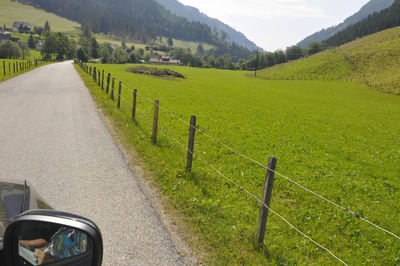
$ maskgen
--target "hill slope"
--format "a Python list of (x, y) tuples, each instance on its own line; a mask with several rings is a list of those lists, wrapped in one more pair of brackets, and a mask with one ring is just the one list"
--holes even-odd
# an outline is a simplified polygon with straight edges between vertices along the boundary
[(257, 49), (257, 45), (248, 39), (243, 33), (239, 32), (227, 25), (217, 19), (211, 18), (204, 14), (194, 7), (186, 6), (182, 4), (176, 0), (155, 0), (169, 10), (174, 14), (178, 16), (184, 17), (190, 21), (196, 21), (208, 25), (211, 29), (215, 29), (219, 34), (222, 30), (227, 33), (227, 40), (231, 43), (235, 43), (241, 46), (247, 47), (248, 49), (253, 50)]
[(373, 13), (378, 12), (391, 6), (394, 2), (394, 0), (370, 0), (367, 4), (362, 7), (358, 12), (348, 18), (342, 23), (338, 24), (340, 25), (329, 27), (331, 28), (324, 29), (309, 36), (297, 44), (302, 47), (306, 47), (312, 42), (316, 41), (321, 42), (329, 38), (335, 34), (347, 28), (352, 25), (361, 21), (366, 18)]
[(400, 26), (400, 0), (396, 0), (392, 6), (379, 12), (380, 13), (375, 13), (362, 21), (357, 23), (338, 33), (326, 40), (324, 42), (330, 46), (337, 46), (349, 42), (358, 38), (390, 28), (396, 26)]
[(4, 24), (8, 27), (12, 26), (13, 22), (18, 21), (24, 21), (36, 26), (43, 26), (46, 20), (49, 21), (52, 30), (57, 31), (68, 33), (78, 33), (80, 30), (80, 24), (60, 17), (54, 14), (46, 12), (40, 9), (37, 9), (31, 6), (22, 4), (8, 0), (0, 0), (0, 25)]
[(196, 22), (189, 22), (184, 18), (172, 14), (161, 5), (153, 0), (115, 0), (111, 1), (103, 0), (88, 0), (84, 1), (76, 0), (18, 0), (18, 1), (29, 4), (82, 24), (89, 26), (92, 32), (99, 33), (111, 34), (131, 40), (140, 40), (146, 42), (159, 36), (164, 36), (189, 41), (195, 41), (206, 42), (212, 44), (218, 43), (218, 39), (207, 25)]
[(364, 84), (379, 91), (387, 93), (400, 94), (400, 51), (399, 47), (400, 37), (400, 27), (396, 27), (354, 41), (333, 49), (328, 50), (307, 58), (298, 60), (268, 68), (260, 71), (259, 77), (267, 79), (328, 80), (333, 80), (350, 81)]

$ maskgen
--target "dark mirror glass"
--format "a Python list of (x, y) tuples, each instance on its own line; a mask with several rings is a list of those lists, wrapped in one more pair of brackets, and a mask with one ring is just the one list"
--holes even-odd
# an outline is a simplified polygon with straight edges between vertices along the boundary
[(89, 236), (84, 232), (78, 229), (66, 226), (51, 223), (32, 221), (27, 221), (18, 225), (15, 231), (15, 246), (18, 251), (18, 261), (19, 265), (44, 265), (63, 261), (68, 262), (66, 265), (90, 265), (92, 260), (92, 251), (93, 243)]

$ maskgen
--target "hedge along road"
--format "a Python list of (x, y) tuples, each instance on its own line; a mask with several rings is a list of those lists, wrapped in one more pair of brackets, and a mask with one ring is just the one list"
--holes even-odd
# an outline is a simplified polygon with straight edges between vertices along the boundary
[(183, 263), (168, 234), (148, 201), (138, 186), (136, 179), (130, 171), (113, 139), (105, 127), (90, 95), (70, 61), (45, 66), (4, 82), (0, 83), (0, 180), (14, 178), (21, 180), (26, 179), (53, 208), (87, 217), (95, 222), (101, 230), (103, 236), (104, 248), (103, 265), (179, 265)]

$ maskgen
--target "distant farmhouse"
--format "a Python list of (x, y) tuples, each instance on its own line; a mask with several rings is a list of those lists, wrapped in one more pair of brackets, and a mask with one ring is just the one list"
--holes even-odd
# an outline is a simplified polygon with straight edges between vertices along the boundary
[(35, 46), (35, 50), (39, 51), (43, 48), (44, 44), (43, 41), (38, 41)]
[(13, 31), (16, 32), (27, 32), (31, 31), (31, 27), (29, 23), (23, 22), (14, 22), (12, 28), (13, 26)]
[(11, 38), (11, 34), (7, 33), (0, 33), (0, 42), (4, 42), (10, 40)]
[(151, 58), (149, 63), (152, 64), (169, 65), (180, 65), (180, 60), (174, 60), (168, 56), (167, 56), (156, 55)]
[(0, 28), (0, 42), (4, 42), (10, 40), (12, 38), (10, 33), (7, 30), (5, 26), (4, 24), (4, 26)]

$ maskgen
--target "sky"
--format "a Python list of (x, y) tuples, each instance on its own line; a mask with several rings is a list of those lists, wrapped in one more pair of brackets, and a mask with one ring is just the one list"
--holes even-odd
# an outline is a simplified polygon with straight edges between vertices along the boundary
[(306, 37), (324, 28), (339, 24), (348, 17), (357, 12), (357, 11), (370, 0), (179, 0), (182, 4), (195, 7), (210, 17), (216, 18), (227, 24), (233, 28), (245, 34), (247, 38), (254, 42), (260, 47), (267, 51), (274, 51), (278, 49), (284, 49), (289, 46), (294, 45)]

